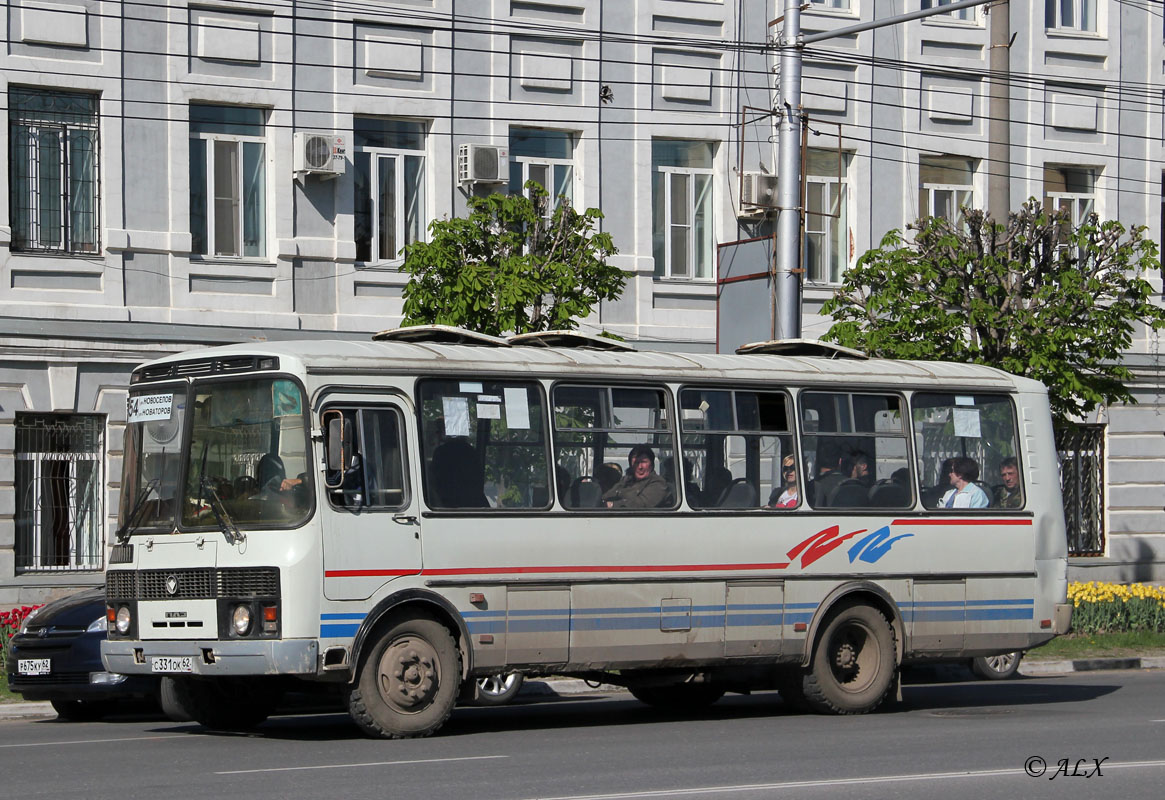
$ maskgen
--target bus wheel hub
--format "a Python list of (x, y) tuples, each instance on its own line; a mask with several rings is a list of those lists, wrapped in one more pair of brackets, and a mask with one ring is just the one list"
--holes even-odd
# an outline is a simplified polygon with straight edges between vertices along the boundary
[(428, 644), (422, 640), (404, 640), (389, 647), (381, 663), (380, 680), (380, 691), (386, 701), (398, 707), (409, 709), (425, 705), (431, 701), (437, 689), (439, 676), (436, 667), (436, 655)]

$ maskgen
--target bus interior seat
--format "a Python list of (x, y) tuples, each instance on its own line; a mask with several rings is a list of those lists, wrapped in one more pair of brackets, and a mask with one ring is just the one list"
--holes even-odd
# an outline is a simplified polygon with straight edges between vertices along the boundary
[(869, 496), (870, 505), (882, 508), (901, 508), (909, 506), (909, 488), (892, 480), (887, 479), (878, 482), (870, 489)]
[(826, 503), (831, 507), (862, 507), (869, 504), (869, 490), (863, 482), (855, 479), (847, 479), (834, 488)]
[(721, 508), (750, 508), (758, 506), (758, 493), (756, 488), (749, 482), (748, 478), (740, 478), (733, 481), (724, 492), (717, 505)]
[(590, 508), (602, 505), (602, 489), (599, 483), (592, 476), (582, 476), (574, 480), (570, 488), (568, 499), (569, 508)]

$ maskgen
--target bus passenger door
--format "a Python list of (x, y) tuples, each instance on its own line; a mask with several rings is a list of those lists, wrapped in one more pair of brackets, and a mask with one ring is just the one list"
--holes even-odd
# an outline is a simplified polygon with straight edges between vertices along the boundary
[(329, 421), (343, 418), (346, 461), (342, 471), (325, 471), (319, 495), (320, 514), (323, 523), (324, 595), (331, 600), (366, 599), (393, 578), (420, 573), (422, 562), (418, 499), (409, 479), (413, 467), (409, 455), (417, 450), (410, 438), (406, 421), (413, 415), (405, 399), (382, 396), (329, 395), (319, 418), (325, 434), (325, 467)]
[(963, 649), (966, 625), (966, 587), (964, 579), (949, 580), (916, 580), (913, 585), (913, 600), (911, 608), (911, 647), (914, 652), (930, 654), (957, 653)]

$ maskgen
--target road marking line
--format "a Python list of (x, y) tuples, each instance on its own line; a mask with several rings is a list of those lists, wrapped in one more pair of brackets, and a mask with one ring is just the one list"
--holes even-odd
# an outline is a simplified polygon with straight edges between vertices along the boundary
[(485, 756), (457, 757), (390, 761), (343, 764), (335, 764), (240, 770), (215, 772), (216, 775), (232, 775), (260, 773), (348, 768), (420, 764), (499, 759), (510, 758), (505, 755), (487, 755)]
[(181, 738), (189, 734), (173, 734), (162, 736), (116, 738), (105, 738), (93, 740), (83, 740), (9, 744), (0, 745), (0, 749), (15, 748), (72, 745), (129, 742)]
[[(869, 784), (928, 781), (999, 776), (1021, 776), (1029, 780), (1033, 779), (1021, 768), (940, 773), (909, 774), (839, 779), (797, 781), (774, 783), (681, 788), (605, 794), (573, 795), (539, 798), (539, 800), (622, 800), (628, 798), (643, 798), (689, 796), (718, 793), (738, 793), (792, 789), (847, 786)], [(1103, 770), (1126, 768), (1165, 767), (1165, 760), (1119, 763), (1104, 763)]]

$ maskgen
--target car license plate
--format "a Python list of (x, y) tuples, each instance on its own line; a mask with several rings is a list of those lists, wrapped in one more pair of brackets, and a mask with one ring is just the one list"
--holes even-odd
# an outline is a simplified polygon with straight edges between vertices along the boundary
[(18, 659), (17, 671), (19, 675), (34, 676), (48, 675), (51, 671), (51, 659), (46, 658), (44, 659)]
[(153, 657), (151, 660), (151, 671), (155, 673), (193, 673), (193, 657)]

